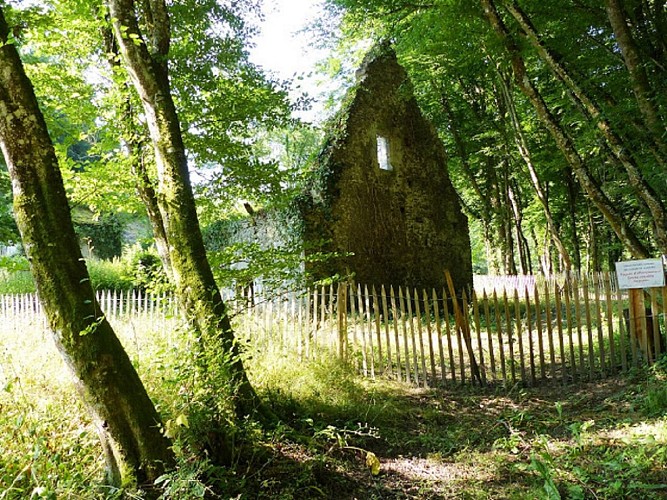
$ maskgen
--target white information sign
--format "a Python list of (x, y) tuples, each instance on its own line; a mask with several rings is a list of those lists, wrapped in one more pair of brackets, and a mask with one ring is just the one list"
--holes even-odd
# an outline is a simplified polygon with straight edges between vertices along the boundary
[(644, 259), (631, 261), (615, 262), (616, 270), (618, 281), (619, 289), (628, 289), (661, 287), (665, 286), (665, 275), (661, 259)]

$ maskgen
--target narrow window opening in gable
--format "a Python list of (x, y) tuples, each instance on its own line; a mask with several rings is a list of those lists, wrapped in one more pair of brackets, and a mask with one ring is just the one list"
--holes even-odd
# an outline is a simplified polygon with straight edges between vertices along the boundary
[(377, 136), (377, 157), (379, 168), (383, 170), (389, 171), (393, 170), (393, 166), (391, 164), (390, 159), (389, 140), (385, 137)]

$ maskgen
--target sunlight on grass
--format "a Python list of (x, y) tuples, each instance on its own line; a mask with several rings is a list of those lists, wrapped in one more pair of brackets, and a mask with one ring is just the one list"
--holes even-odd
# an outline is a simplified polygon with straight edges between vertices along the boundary
[[(664, 367), (648, 371), (634, 384), (624, 379), (609, 379), (609, 385), (532, 389), (514, 387), (504, 392), (466, 388), (436, 391), (379, 378), (375, 381), (359, 376), (333, 353), (320, 352), (319, 357), (311, 360), (265, 338), (251, 342), (253, 331), (238, 333), (246, 348), (245, 357), (253, 385), (284, 423), (267, 432), (248, 424), (241, 435), (248, 442), (232, 467), (221, 472), (205, 462), (184, 461), (171, 481), (173, 498), (183, 497), (183, 484), (205, 490), (200, 478), (213, 477), (230, 492), (254, 491), (257, 498), (340, 494), (339, 498), (370, 497), (369, 490), (389, 497), (400, 492), (426, 497), (507, 498), (660, 498), (667, 483), (667, 398), (664, 389)], [(96, 432), (42, 321), (14, 317), (0, 322), (0, 499), (45, 498), (117, 498), (124, 494), (101, 485), (103, 462)], [(194, 341), (177, 318), (156, 318), (145, 315), (115, 321), (114, 326), (164, 419), (175, 418), (184, 404), (179, 397), (186, 385), (183, 369)], [(365, 463), (370, 456), (379, 458), (379, 476), (372, 476)]]

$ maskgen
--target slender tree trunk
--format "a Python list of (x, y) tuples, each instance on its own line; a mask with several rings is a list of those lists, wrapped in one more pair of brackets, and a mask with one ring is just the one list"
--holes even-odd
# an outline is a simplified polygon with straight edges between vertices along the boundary
[(176, 289), (185, 312), (199, 331), (206, 351), (227, 353), (228, 361), (222, 366), (204, 367), (204, 370), (224, 370), (229, 379), (230, 393), (233, 397), (238, 416), (254, 414), (260, 407), (260, 401), (249, 382), (221, 295), (207, 259), (198, 220), (179, 120), (171, 94), (167, 67), (170, 31), (167, 9), (164, 0), (151, 1), (141, 6), (151, 12), (143, 12), (143, 18), (152, 21), (146, 25), (146, 34), (140, 29), (134, 0), (106, 0), (113, 26), (114, 35), (125, 66), (142, 101), (154, 149), (158, 175), (157, 199), (165, 229)]
[(452, 110), (447, 93), (443, 90), (440, 92), (442, 107), (448, 119), (448, 129), (452, 136), (455, 145), (456, 151), (461, 161), (462, 172), (468, 182), (473, 189), (479, 201), (481, 209), (477, 210), (468, 209), (469, 215), (481, 221), (484, 230), (486, 254), (489, 270), (493, 273), (499, 273), (500, 269), (497, 252), (496, 244), (498, 237), (494, 229), (493, 215), (494, 211), (490, 199), (491, 197), (486, 195), (484, 190), (478, 181), (473, 171), (467, 149), (459, 128), (459, 121)]
[(603, 215), (619, 239), (632, 255), (637, 258), (649, 258), (649, 252), (626, 221), (618, 212), (613, 204), (607, 197), (590, 174), (585, 164), (577, 151), (571, 138), (562, 128), (527, 74), (524, 62), (519, 50), (510, 36), (503, 22), (498, 13), (493, 0), (481, 0), (481, 5), (490, 24), (505, 46), (510, 56), (516, 83), (534, 106), (539, 117), (549, 131), (570, 165), (578, 181), (586, 193)]
[(558, 251), (566, 271), (570, 271), (572, 265), (570, 256), (560, 236), (553, 219), (546, 194), (538, 175), (526, 140), (522, 130), (510, 88), (503, 75), (499, 75), (502, 92), (514, 131), (515, 142), (518, 150), (528, 169), (531, 182), (536, 195), (543, 209), (548, 231)]
[(589, 227), (588, 236), (588, 274), (598, 272), (601, 270), (600, 253), (598, 242), (598, 236), (599, 230), (597, 226), (592, 208), (589, 204), (588, 209), (588, 223)]
[[(549, 232), (545, 230), (544, 241), (542, 245), (543, 250), (541, 256), (538, 251), (538, 260), (540, 265), (540, 269), (543, 275), (546, 276), (553, 274), (553, 264), (551, 248), (551, 236)], [(535, 248), (538, 249), (540, 245), (540, 240), (533, 226), (531, 228), (530, 234), (535, 244)]]
[(499, 190), (501, 194), (499, 197), (503, 202), (498, 204), (497, 209), (498, 218), (502, 237), (501, 241), (503, 245), (501, 253), (504, 259), (504, 270), (505, 274), (516, 275), (517, 271), (514, 249), (513, 232), (513, 226), (512, 222), (513, 216), (510, 195), (509, 175), (507, 161), (501, 161), (502, 176), (499, 185)]
[(445, 92), (441, 90), (441, 102), (448, 119), (448, 128), (453, 138), (457, 153), (461, 160), (462, 170), (477, 196), (482, 207), (482, 215), (488, 223), (491, 218), (492, 209), (488, 198), (484, 193), (472, 170), (468, 153), (459, 129), (458, 121), (452, 110), (449, 100)]
[(655, 104), (654, 95), (638, 48), (626, 20), (626, 13), (620, 0), (605, 0), (606, 11), (627, 69), (630, 74), (630, 78), (637, 103), (648, 129), (651, 133), (654, 141), (661, 153), (663, 160), (667, 157), (667, 145), (664, 140), (665, 130), (665, 125)]
[(14, 195), (14, 211), (39, 294), (57, 347), (78, 382), (77, 386), (95, 421), (105, 454), (108, 480), (117, 485), (124, 481), (152, 482), (175, 463), (169, 441), (161, 432), (160, 419), (125, 351), (99, 307), (76, 238), (55, 152), (30, 82), (26, 76), (15, 45), (7, 41), (8, 27), (0, 9), (0, 98), (0, 141), (12, 180)]
[(528, 243), (523, 231), (523, 216), (521, 204), (518, 193), (518, 190), (515, 183), (511, 183), (508, 187), (508, 196), (513, 214), (514, 227), (516, 235), (517, 248), (519, 253), (519, 257), (520, 273), (523, 275), (532, 274), (532, 266), (530, 260), (530, 251)]
[[(165, 226), (159, 207), (154, 183), (149, 175), (143, 150), (146, 134), (145, 127), (138, 123), (132, 104), (130, 82), (117, 83), (118, 91), (123, 100), (122, 108), (118, 115), (122, 137), (126, 144), (132, 172), (135, 178), (137, 192), (144, 206), (153, 231), (156, 248), (164, 270), (169, 280), (173, 283), (173, 274)], [(105, 24), (102, 30), (102, 35), (109, 65), (113, 73), (122, 69), (117, 45), (111, 28)]]
[(170, 282), (174, 282), (174, 277), (164, 221), (159, 209), (155, 187), (148, 173), (142, 151), (142, 146), (138, 141), (128, 144), (132, 156), (131, 165), (132, 172), (135, 177), (137, 191), (146, 209), (147, 215), (151, 224), (157, 252), (166, 275)]
[(497, 168), (493, 162), (496, 159), (488, 156), (484, 158), (486, 165), (485, 179), (489, 202), (493, 212), (492, 225), (493, 240), (495, 245), (491, 250), (495, 255), (494, 260), (497, 264), (498, 271), (507, 274), (516, 274), (516, 269), (514, 263), (514, 257), (511, 230), (511, 226), (509, 220), (509, 203), (506, 192), (504, 179), (505, 175), (504, 170), (504, 164), (500, 162), (500, 177), (496, 170)]
[(514, 1), (510, 2), (505, 1), (505, 5), (508, 10), (517, 21), (540, 56), (552, 70), (553, 74), (565, 84), (571, 91), (571, 95), (575, 98), (576, 102), (596, 125), (607, 143), (615, 159), (625, 168), (631, 185), (637, 195), (649, 208), (653, 221), (656, 242), (661, 253), (667, 254), (667, 211), (662, 201), (653, 188), (647, 183), (637, 165), (620, 138), (615, 132), (609, 122), (604, 116), (599, 108), (585, 92), (551, 50), (545, 46), (540, 37), (525, 13)]
[(570, 227), (571, 245), (572, 250), (571, 254), (573, 258), (574, 270), (581, 271), (582, 267), (581, 256), (581, 246), (578, 228), (577, 225), (577, 198), (578, 192), (577, 185), (572, 175), (571, 169), (566, 167), (564, 170), (564, 177), (566, 185), (567, 201), (567, 210)]

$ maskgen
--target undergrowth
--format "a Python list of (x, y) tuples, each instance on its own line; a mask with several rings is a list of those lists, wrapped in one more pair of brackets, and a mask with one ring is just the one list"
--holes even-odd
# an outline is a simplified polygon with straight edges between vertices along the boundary
[[(122, 257), (110, 259), (88, 258), (86, 262), (92, 285), (97, 290), (113, 290), (117, 291), (135, 289), (146, 290), (159, 293), (169, 289), (155, 249), (143, 249), (139, 244), (125, 249)], [(10, 257), (0, 257), (0, 294), (17, 294), (34, 293), (36, 289), (34, 281), (30, 271), (27, 258), (23, 256), (14, 256)]]
[[(211, 416), (196, 395), (191, 356), (194, 339), (174, 318), (167, 321), (125, 320), (114, 325), (164, 419), (166, 429), (174, 439), (179, 462), (176, 469), (158, 480), (166, 498), (182, 499), (195, 498), (547, 498), (663, 498), (667, 492), (667, 364), (661, 363), (623, 378), (614, 378), (577, 386), (547, 386), (535, 389), (507, 388), (427, 390), (384, 379), (370, 380), (358, 376), (334, 355), (308, 360), (284, 351), (247, 342), (246, 361), (252, 382), (280, 422), (267, 427), (251, 421), (229, 422), (234, 440), (228, 466), (215, 465), (192, 439), (196, 434), (197, 418)], [(42, 323), (14, 319), (0, 323), (0, 500), (31, 498), (144, 498), (142, 491), (117, 491), (102, 485), (103, 461), (95, 430)]]

